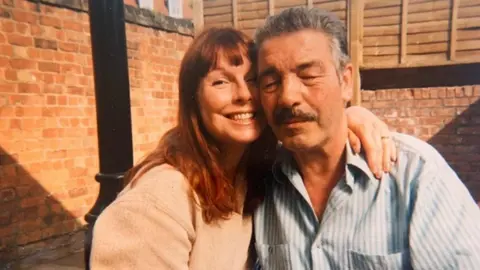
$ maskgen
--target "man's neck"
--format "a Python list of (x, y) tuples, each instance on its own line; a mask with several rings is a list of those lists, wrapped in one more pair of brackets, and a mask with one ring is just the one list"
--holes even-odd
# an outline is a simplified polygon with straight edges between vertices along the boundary
[(307, 192), (314, 211), (320, 221), (326, 208), (330, 194), (344, 172), (346, 160), (345, 149), (347, 137), (347, 131), (345, 128), (345, 132), (340, 131), (336, 137), (332, 138), (323, 145), (317, 149), (313, 149), (307, 152), (298, 152), (294, 153), (294, 157), (303, 180)]
[(331, 139), (320, 147), (309, 151), (296, 152), (293, 155), (299, 170), (303, 177), (305, 184), (312, 184), (315, 186), (319, 186), (328, 185), (333, 182), (337, 182), (343, 173), (344, 171), (346, 161), (344, 153), (347, 137), (347, 131), (343, 132), (339, 132), (341, 135)]

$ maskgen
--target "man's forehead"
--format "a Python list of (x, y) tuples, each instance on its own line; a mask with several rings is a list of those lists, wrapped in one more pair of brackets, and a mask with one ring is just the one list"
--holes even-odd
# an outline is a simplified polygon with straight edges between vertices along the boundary
[(289, 66), (307, 62), (323, 62), (323, 59), (330, 55), (329, 42), (328, 37), (320, 31), (310, 30), (303, 30), (298, 32), (285, 34), (268, 39), (261, 44), (258, 56), (259, 68), (270, 66)]

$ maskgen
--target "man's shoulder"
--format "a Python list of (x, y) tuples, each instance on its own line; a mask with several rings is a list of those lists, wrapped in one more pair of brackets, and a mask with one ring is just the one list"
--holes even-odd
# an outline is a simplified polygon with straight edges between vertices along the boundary
[(445, 159), (433, 146), (426, 142), (420, 139), (410, 135), (399, 133), (393, 133), (393, 139), (397, 148), (397, 154), (398, 160), (401, 164), (403, 162), (411, 164), (413, 162), (417, 162), (422, 163), (418, 165), (426, 166), (430, 168), (442, 167), (448, 165)]
[(445, 184), (452, 181), (458, 181), (459, 179), (457, 175), (450, 166), (443, 156), (430, 144), (413, 136), (400, 133), (394, 133), (393, 138), (397, 148), (397, 160), (390, 173), (394, 175), (397, 181), (415, 182), (420, 181), (424, 183), (434, 181)]

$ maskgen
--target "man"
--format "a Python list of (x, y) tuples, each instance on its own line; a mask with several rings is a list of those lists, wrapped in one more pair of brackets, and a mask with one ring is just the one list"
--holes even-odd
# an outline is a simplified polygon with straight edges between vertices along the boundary
[(269, 123), (282, 145), (280, 156), (273, 168), (272, 178), (267, 180), (267, 193), (263, 203), (255, 214), (255, 245), (262, 269), (480, 269), (480, 211), (468, 191), (443, 158), (427, 143), (406, 135), (398, 134), (384, 140), (394, 140), (397, 146), (397, 161), (389, 172), (378, 181), (369, 169), (363, 156), (354, 154), (348, 146), (345, 107), (352, 95), (352, 77), (355, 73), (349, 60), (345, 30), (342, 22), (331, 14), (317, 9), (293, 8), (267, 19), (265, 25), (256, 32), (260, 99)]

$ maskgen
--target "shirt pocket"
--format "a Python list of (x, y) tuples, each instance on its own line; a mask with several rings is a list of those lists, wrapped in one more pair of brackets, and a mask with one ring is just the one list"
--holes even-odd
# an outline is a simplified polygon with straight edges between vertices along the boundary
[(385, 270), (405, 270), (412, 269), (409, 258), (409, 252), (405, 251), (389, 254), (374, 255), (366, 254), (357, 251), (349, 250), (349, 269), (374, 270), (380, 269)]
[(274, 245), (259, 244), (255, 244), (256, 249), (261, 267), (262, 270), (292, 270), (294, 269), (292, 265), (291, 256), (290, 245), (286, 244)]

